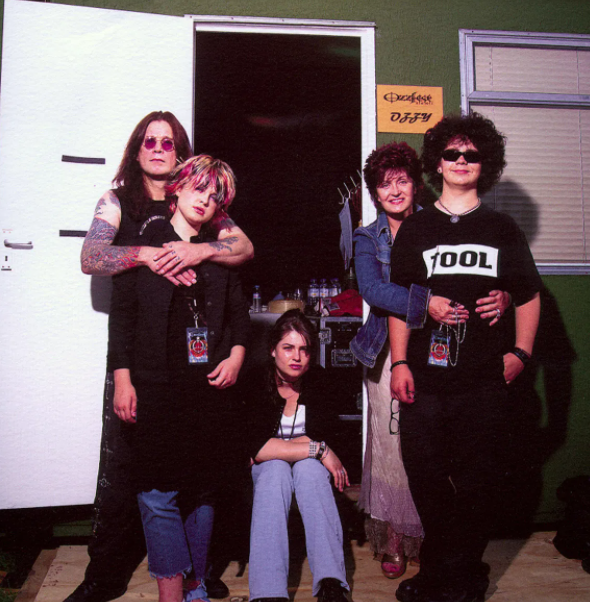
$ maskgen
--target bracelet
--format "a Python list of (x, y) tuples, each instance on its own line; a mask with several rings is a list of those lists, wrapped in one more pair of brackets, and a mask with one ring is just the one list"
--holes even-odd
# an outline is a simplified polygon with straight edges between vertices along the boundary
[(326, 449), (324, 455), (320, 458), (320, 462), (323, 462), (328, 455), (329, 455), (330, 449), (326, 444)]
[(530, 361), (532, 356), (527, 352), (520, 348), (516, 347), (510, 352), (513, 354), (519, 359), (521, 360), (524, 365), (525, 365)]
[(313, 459), (317, 457), (318, 449), (318, 442), (313, 441), (309, 441), (309, 450), (308, 457)]
[(327, 447), (325, 442), (323, 441), (319, 443), (319, 448), (314, 458), (320, 460), (322, 457)]
[(406, 360), (400, 360), (393, 363), (392, 364), (390, 368), (390, 371), (392, 371), (394, 367), (398, 366), (399, 365), (408, 365), (408, 361)]

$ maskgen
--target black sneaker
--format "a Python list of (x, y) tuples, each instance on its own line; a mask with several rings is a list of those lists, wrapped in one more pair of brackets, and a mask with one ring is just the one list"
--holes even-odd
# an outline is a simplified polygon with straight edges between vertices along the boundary
[(483, 602), (488, 586), (487, 580), (476, 583), (470, 582), (466, 579), (464, 583), (448, 583), (428, 584), (424, 589), (423, 587), (411, 601), (415, 602)]
[(395, 594), (397, 599), (401, 602), (420, 602), (427, 598), (427, 594), (430, 588), (430, 583), (422, 572), (420, 572), (413, 577), (405, 580), (400, 583)]
[(83, 581), (63, 602), (109, 602), (123, 595), (127, 589), (127, 585), (117, 585), (101, 583), (94, 581)]
[(219, 578), (211, 579), (205, 578), (205, 584), (209, 597), (217, 599), (225, 598), (229, 597), (230, 593), (229, 589), (225, 583)]
[(342, 586), (340, 580), (333, 578), (325, 578), (320, 581), (320, 588), (318, 596), (318, 602), (348, 602), (348, 598), (346, 596), (348, 590)]

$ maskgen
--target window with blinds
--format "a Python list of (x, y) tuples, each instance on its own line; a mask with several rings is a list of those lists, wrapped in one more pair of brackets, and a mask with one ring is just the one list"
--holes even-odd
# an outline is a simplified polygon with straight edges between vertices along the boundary
[(498, 186), (481, 200), (513, 216), (525, 232), (541, 273), (590, 273), (590, 36), (509, 32), (483, 32), (460, 30), (461, 54), (462, 106), (463, 111), (475, 110), (490, 118), (507, 138), (507, 167)]

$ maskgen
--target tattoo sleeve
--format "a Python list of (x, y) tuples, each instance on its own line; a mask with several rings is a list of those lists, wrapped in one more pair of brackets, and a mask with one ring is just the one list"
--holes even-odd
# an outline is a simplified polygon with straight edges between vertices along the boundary
[(82, 269), (84, 273), (99, 275), (110, 275), (122, 272), (138, 265), (139, 247), (126, 246), (122, 247), (112, 245), (118, 230), (107, 222), (99, 218), (95, 218), (85, 238), (81, 254)]
[(218, 232), (224, 229), (230, 230), (231, 228), (236, 226), (236, 224), (234, 220), (228, 216), (226, 216), (219, 224), (219, 228)]
[(216, 241), (207, 243), (218, 252), (224, 251), (233, 252), (233, 247), (239, 240), (237, 236), (232, 236)]
[(105, 207), (107, 203), (105, 199), (101, 198), (98, 203), (95, 209), (95, 214), (94, 212), (95, 217), (103, 214), (103, 207)]

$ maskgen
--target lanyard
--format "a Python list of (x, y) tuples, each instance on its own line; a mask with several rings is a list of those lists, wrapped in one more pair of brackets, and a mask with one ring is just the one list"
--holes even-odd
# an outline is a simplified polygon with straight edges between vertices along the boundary
[(185, 296), (189, 309), (193, 317), (195, 323), (195, 327), (199, 329), (199, 320), (201, 320), (205, 323), (202, 311), (199, 308), (199, 301), (197, 300), (200, 296), (197, 289), (198, 287), (197, 283), (195, 283), (186, 291)]

